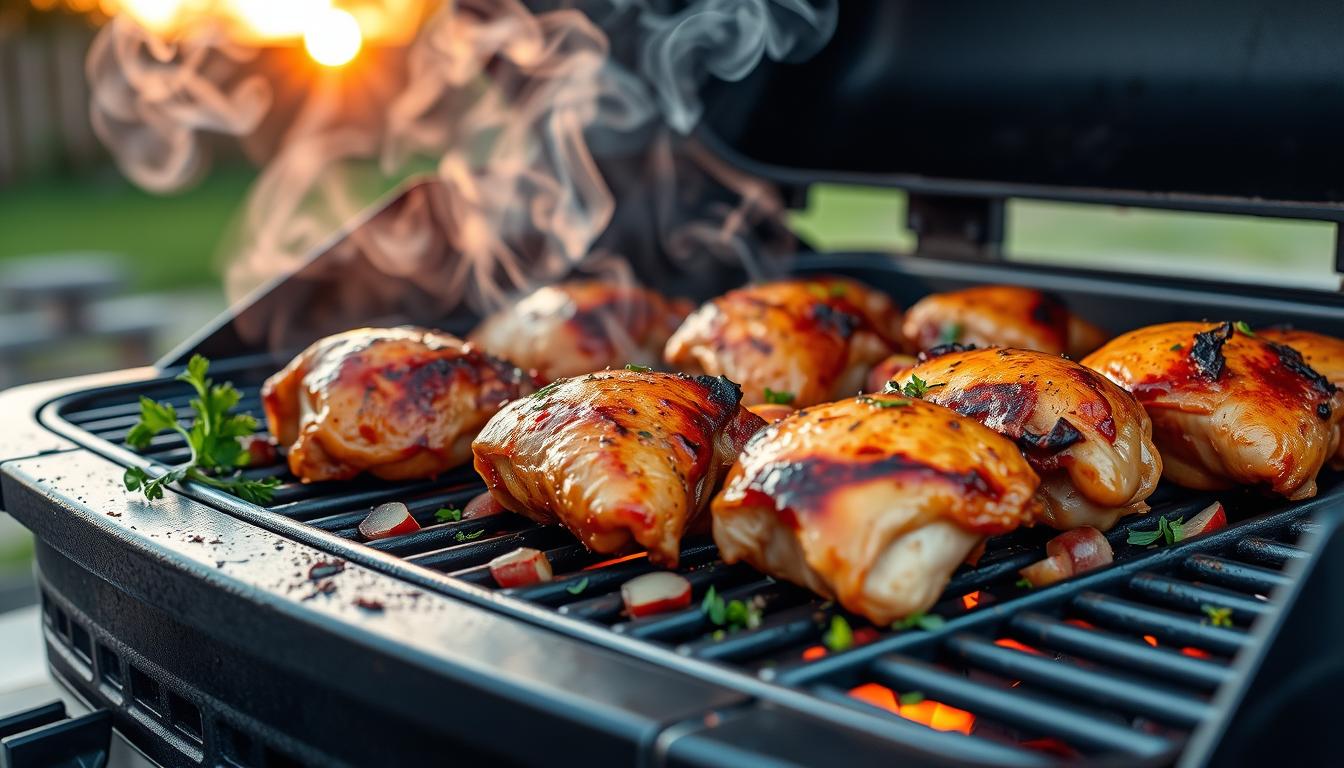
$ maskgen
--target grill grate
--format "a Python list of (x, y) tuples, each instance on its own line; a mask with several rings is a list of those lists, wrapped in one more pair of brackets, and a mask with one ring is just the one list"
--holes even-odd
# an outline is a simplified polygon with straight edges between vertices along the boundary
[[(1142, 548), (1126, 544), (1129, 527), (1151, 528), (1157, 515), (1189, 518), (1213, 498), (1163, 486), (1152, 500), (1151, 515), (1126, 519), (1109, 534), (1119, 565), (1036, 593), (1016, 585), (1018, 569), (1040, 558), (1049, 530), (1026, 530), (991, 541), (978, 567), (959, 570), (933, 611), (948, 621), (935, 631), (876, 629), (792, 584), (777, 582), (743, 565), (726, 565), (707, 537), (684, 542), (681, 571), (694, 584), (696, 604), (686, 610), (633, 620), (624, 617), (618, 589), (624, 581), (653, 569), (643, 554), (612, 559), (589, 553), (567, 532), (508, 514), (456, 523), (438, 523), (433, 514), (442, 506), (460, 507), (485, 488), (468, 466), (433, 481), (391, 483), (374, 480), (304, 485), (288, 475), (265, 511), (203, 488), (188, 493), (217, 507), (280, 516), (349, 541), (358, 541), (356, 526), (373, 506), (388, 501), (406, 502), (423, 530), (363, 545), (411, 564), (526, 604), (699, 660), (716, 662), (776, 685), (804, 691), (846, 708), (899, 716), (941, 730), (966, 733), (1009, 756), (1071, 755), (1170, 756), (1210, 713), (1210, 697), (1228, 677), (1231, 659), (1248, 644), (1248, 625), (1271, 609), (1266, 595), (1287, 581), (1283, 567), (1307, 554), (1294, 543), (1309, 529), (1308, 508), (1238, 493), (1222, 496), (1234, 528), (1170, 547)], [(54, 427), (125, 462), (133, 459), (119, 447), (138, 412), (136, 398), (143, 393), (188, 411), (185, 385), (161, 381), (83, 393), (54, 403)], [(517, 589), (496, 589), (487, 567), (489, 560), (521, 545), (545, 550), (557, 576), (550, 582)], [(697, 607), (710, 586), (727, 600), (751, 600), (764, 609), (760, 626), (727, 633)], [(238, 366), (224, 372), (244, 393), (240, 409), (259, 413), (258, 385), (271, 368)], [(835, 654), (822, 645), (827, 625), (840, 614), (854, 627), (855, 647)], [(183, 460), (188, 454), (178, 435), (158, 436), (144, 458), (160, 465)], [(1227, 608), (1233, 627), (1212, 626), (1205, 607)], [(256, 467), (247, 473), (263, 477), (283, 471), (283, 467)], [(1322, 479), (1323, 498), (1341, 490), (1332, 479)], [(1013, 611), (986, 610), (1012, 601)]]

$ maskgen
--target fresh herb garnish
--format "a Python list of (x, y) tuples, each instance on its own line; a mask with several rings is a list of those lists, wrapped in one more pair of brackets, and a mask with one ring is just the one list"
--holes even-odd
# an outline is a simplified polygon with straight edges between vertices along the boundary
[(454, 535), (454, 539), (458, 542), (461, 543), (474, 540), (480, 538), (485, 532), (484, 528), (471, 533), (466, 533), (458, 530)]
[(1203, 612), (1208, 618), (1207, 622), (1213, 626), (1230, 628), (1234, 626), (1231, 608), (1205, 604), (1201, 606)]
[(1238, 320), (1234, 324), (1236, 330), (1249, 337), (1255, 337), (1256, 335), (1252, 328), (1247, 322)]
[(940, 628), (945, 624), (945, 620), (939, 614), (928, 614), (921, 612), (917, 612), (897, 621), (892, 624), (892, 628), (898, 630), (905, 630), (916, 628), (927, 631), (933, 631)]
[(840, 652), (852, 647), (854, 640), (853, 631), (844, 616), (836, 615), (831, 618), (829, 627), (823, 636), (822, 641), (826, 648), (833, 652)]
[(795, 399), (795, 394), (791, 392), (774, 390), (767, 386), (764, 389), (764, 399), (767, 404), (780, 404), (787, 405), (792, 403)]
[(651, 432), (647, 430), (641, 430), (637, 433), (641, 438), (651, 439), (653, 436)]
[(761, 625), (763, 605), (758, 601), (725, 600), (712, 585), (701, 602), (701, 611), (713, 625), (725, 628), (729, 631), (736, 631), (740, 629), (753, 629)]
[(964, 330), (962, 324), (958, 323), (950, 323), (942, 328), (938, 341), (939, 345), (951, 344), (960, 340)]
[(434, 513), (435, 519), (439, 522), (459, 522), (462, 518), (463, 510), (453, 507), (444, 507), (439, 509)]
[(625, 370), (643, 373), (649, 372), (652, 370), (650, 366), (635, 364), (632, 363), (625, 366)]
[(1169, 349), (1172, 351), (1180, 351), (1184, 349), (1183, 343), (1177, 343), (1172, 345)]
[(1033, 582), (1024, 577), (1019, 579), (1015, 582), (1015, 586), (1019, 588), (1026, 589), (1030, 589), (1034, 588)]
[(930, 384), (916, 375), (912, 375), (910, 381), (905, 384), (900, 393), (910, 397), (922, 399), (927, 392), (931, 389), (943, 386), (945, 384)]
[(230, 382), (216, 384), (207, 376), (209, 361), (201, 355), (194, 355), (177, 379), (191, 385), (198, 395), (189, 402), (196, 415), (190, 429), (183, 427), (172, 404), (140, 397), (140, 419), (128, 432), (126, 443), (137, 451), (146, 449), (155, 435), (168, 430), (176, 431), (184, 438), (192, 453), (187, 461), (169, 468), (155, 478), (139, 466), (128, 468), (122, 479), (128, 491), (140, 490), (148, 500), (161, 499), (165, 485), (183, 481), (198, 482), (227, 492), (253, 503), (262, 504), (270, 501), (279, 482), (278, 478), (249, 479), (241, 476), (238, 470), (248, 465), (251, 457), (239, 439), (252, 435), (259, 425), (251, 414), (231, 414), (242, 396)]
[(570, 585), (566, 587), (566, 591), (571, 595), (578, 595), (584, 592), (588, 586), (589, 582), (589, 577), (585, 577), (575, 584)]
[(868, 405), (881, 408), (892, 408), (910, 406), (913, 402), (905, 399), (887, 400), (879, 399), (867, 396), (861, 396), (859, 401)]
[(1127, 542), (1132, 545), (1145, 546), (1150, 545), (1162, 539), (1169, 545), (1181, 540), (1183, 536), (1182, 527), (1184, 517), (1178, 518), (1174, 521), (1168, 521), (1165, 515), (1158, 519), (1158, 527), (1151, 531), (1130, 531), (1127, 538)]
[(901, 694), (898, 698), (898, 703), (902, 706), (910, 706), (919, 704), (925, 701), (925, 695), (919, 691), (911, 691)]
[(537, 398), (544, 398), (557, 388), (565, 380), (561, 379), (547, 384), (534, 392), (530, 397)]

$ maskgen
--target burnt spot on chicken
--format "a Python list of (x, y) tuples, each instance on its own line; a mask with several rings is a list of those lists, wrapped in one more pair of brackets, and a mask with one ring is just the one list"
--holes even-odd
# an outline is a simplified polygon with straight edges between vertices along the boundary
[(1034, 457), (1053, 456), (1084, 440), (1082, 433), (1064, 417), (1060, 417), (1056, 422), (1050, 432), (1044, 435), (1035, 434), (1028, 430), (1023, 430), (1021, 436), (1017, 438), (1018, 445), (1023, 448), (1029, 460)]
[(952, 353), (970, 351), (977, 348), (975, 344), (947, 343), (941, 344), (919, 352), (917, 356), (917, 361), (921, 363), (926, 362), (931, 359)]
[(1035, 408), (1038, 396), (1036, 383), (1031, 381), (1020, 383), (1006, 383), (978, 384), (951, 395), (937, 398), (936, 402), (965, 416), (975, 419), (991, 429), (1013, 438), (1022, 436), (1026, 422)]
[(1201, 376), (1211, 381), (1217, 381), (1223, 372), (1226, 362), (1222, 351), (1223, 345), (1232, 337), (1234, 325), (1230, 322), (1226, 321), (1212, 329), (1195, 334), (1194, 343), (1189, 354), (1189, 359)]
[(706, 375), (700, 375), (692, 377), (681, 375), (686, 378), (691, 378), (705, 388), (708, 400), (717, 406), (724, 412), (731, 414), (735, 412), (742, 399), (742, 391), (739, 385), (724, 376), (713, 377)]
[[(1327, 378), (1318, 372), (1307, 363), (1299, 351), (1287, 345), (1274, 342), (1266, 342), (1273, 349), (1282, 365), (1289, 370), (1306, 380), (1312, 389), (1327, 397), (1333, 396), (1338, 388)], [(1328, 407), (1325, 418), (1328, 418)]]
[(812, 304), (811, 315), (813, 321), (823, 328), (833, 333), (841, 339), (849, 339), (861, 324), (860, 318), (851, 313), (823, 302)]
[(1036, 322), (1045, 326), (1065, 326), (1068, 321), (1068, 311), (1062, 300), (1052, 292), (1038, 292), (1038, 297), (1031, 310), (1030, 316)]

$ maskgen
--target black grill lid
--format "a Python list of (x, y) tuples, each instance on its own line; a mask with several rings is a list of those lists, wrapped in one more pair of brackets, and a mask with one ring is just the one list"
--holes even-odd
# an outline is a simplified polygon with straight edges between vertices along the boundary
[(842, 0), (834, 38), (816, 56), (802, 63), (765, 63), (742, 83), (715, 83), (707, 89), (703, 138), (716, 150), (746, 169), (794, 185), (823, 181), (859, 181), (976, 198), (1039, 197), (1344, 221), (1344, 151), (1338, 129), (1344, 122), (1344, 6), (1328, 0), (1286, 3), (1269, 0), (1147, 0), (1106, 4), (1043, 0), (991, 3), (968, 0)]

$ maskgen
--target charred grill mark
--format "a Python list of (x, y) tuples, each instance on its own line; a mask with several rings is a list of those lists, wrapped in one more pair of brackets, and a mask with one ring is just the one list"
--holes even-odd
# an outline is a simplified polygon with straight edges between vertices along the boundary
[(1337, 391), (1337, 387), (1308, 364), (1298, 350), (1287, 345), (1274, 342), (1267, 342), (1277, 355), (1280, 362), (1284, 367), (1305, 379), (1312, 389), (1328, 397), (1333, 395)]
[(1064, 417), (1060, 417), (1048, 434), (1039, 435), (1024, 429), (1022, 434), (1017, 440), (1018, 445), (1023, 448), (1029, 459), (1053, 456), (1080, 442), (1084, 439), (1082, 434)]
[(977, 384), (954, 394), (937, 398), (936, 402), (965, 416), (976, 419), (989, 428), (1013, 438), (1021, 437), (1025, 423), (1034, 409), (1037, 401), (1037, 388), (1035, 382), (1015, 383)]
[(973, 344), (949, 343), (947, 344), (941, 344), (919, 352), (917, 356), (917, 362), (922, 363), (934, 358), (953, 353), (970, 351), (978, 348)]
[(1217, 381), (1223, 372), (1226, 362), (1222, 350), (1223, 345), (1231, 338), (1233, 331), (1233, 323), (1226, 321), (1212, 329), (1195, 334), (1194, 341), (1189, 357), (1199, 374), (1211, 381)]
[(836, 335), (842, 339), (849, 339), (861, 324), (860, 317), (826, 303), (817, 302), (811, 306), (811, 319), (824, 329)]

